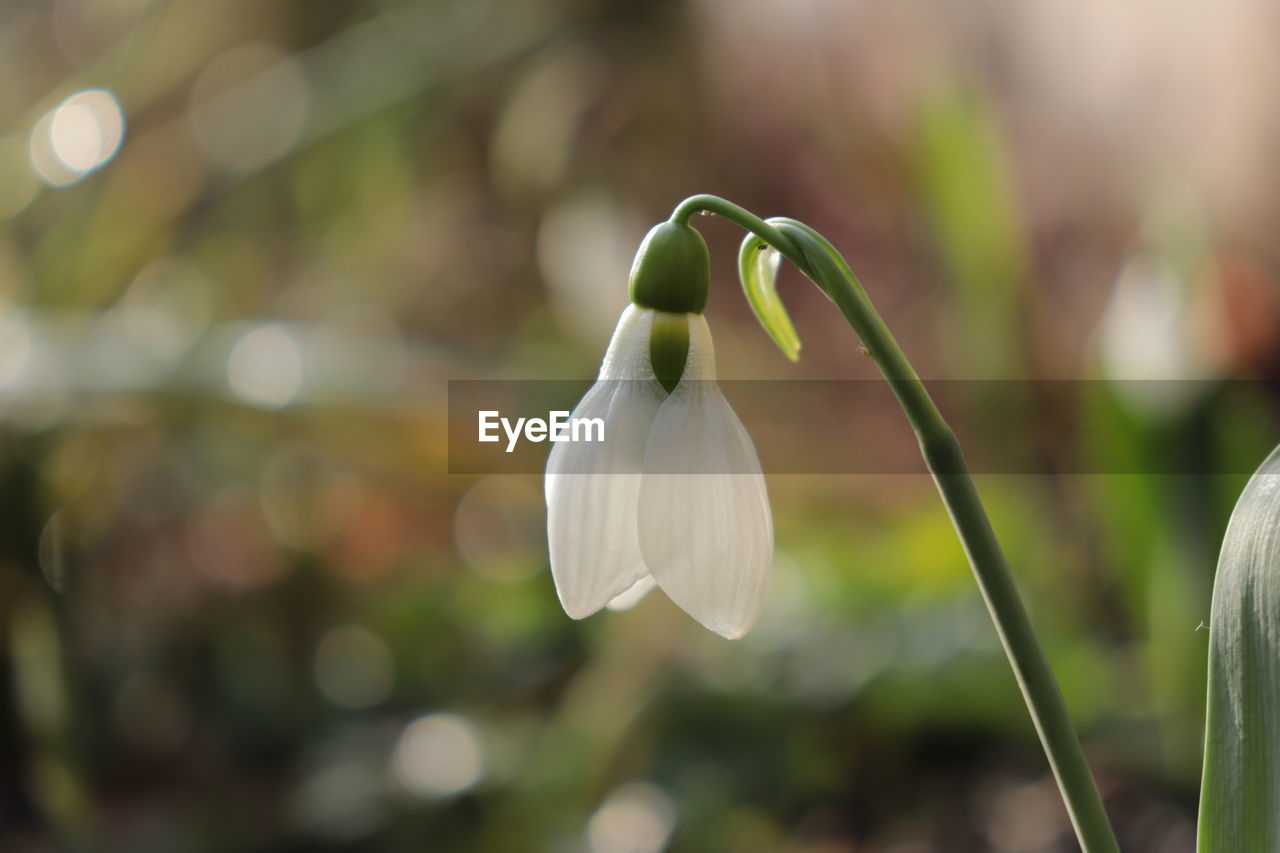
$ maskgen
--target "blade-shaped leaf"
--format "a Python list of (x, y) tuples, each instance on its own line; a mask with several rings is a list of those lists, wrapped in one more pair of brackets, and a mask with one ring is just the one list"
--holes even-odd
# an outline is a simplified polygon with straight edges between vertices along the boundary
[(1280, 451), (1277, 447), (1251, 478), (1235, 507), (1223, 543), (1214, 586), (1209, 637), (1209, 679), (1204, 770), (1202, 782), (1198, 842), (1199, 853), (1280, 853)]
[(761, 325), (782, 351), (791, 360), (796, 362), (801, 346), (800, 340), (776, 291), (776, 280), (781, 258), (779, 252), (755, 235), (748, 235), (741, 245), (739, 256), (739, 274), (747, 300)]

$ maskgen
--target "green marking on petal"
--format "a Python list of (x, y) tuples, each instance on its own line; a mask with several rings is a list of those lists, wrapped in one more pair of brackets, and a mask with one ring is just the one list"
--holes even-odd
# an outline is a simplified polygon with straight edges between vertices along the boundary
[(662, 386), (670, 393), (675, 389), (684, 373), (689, 349), (689, 328), (687, 315), (657, 311), (654, 316), (650, 336), (650, 358), (655, 375)]

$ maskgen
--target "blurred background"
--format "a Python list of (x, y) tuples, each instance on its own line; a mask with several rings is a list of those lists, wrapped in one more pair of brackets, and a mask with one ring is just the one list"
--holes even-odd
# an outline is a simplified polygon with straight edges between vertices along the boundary
[[(760, 627), (736, 644), (707, 633), (658, 595), (577, 624), (560, 611), (547, 568), (541, 478), (447, 474), (446, 380), (590, 378), (625, 299), (625, 278), (637, 241), (685, 195), (718, 192), (762, 214), (802, 218), (841, 247), (924, 376), (948, 379), (1162, 379), (1157, 392), (1022, 399), (964, 412), (961, 442), (1017, 436), (1038, 448), (1036, 469), (979, 481), (1128, 851), (1191, 851), (1200, 756), (1208, 602), (1218, 541), (1246, 475), (1280, 434), (1280, 190), (1272, 171), (1280, 130), (1276, 4), (1052, 0), (1036, 3), (497, 0), (333, 3), (164, 0), (0, 1), (0, 847), (6, 851), (419, 850), (506, 853), (1065, 851), (1076, 849), (1038, 743), (932, 484), (922, 476), (772, 476), (777, 573)], [(788, 271), (782, 287), (807, 348), (792, 366), (756, 327), (736, 286), (734, 228), (702, 217), (714, 263), (709, 308), (726, 379), (870, 379), (875, 371), (824, 297)], [(1168, 458), (1197, 458), (1196, 475), (1143, 474)], [(1131, 475), (1085, 475), (1094, 459), (1126, 459)]]

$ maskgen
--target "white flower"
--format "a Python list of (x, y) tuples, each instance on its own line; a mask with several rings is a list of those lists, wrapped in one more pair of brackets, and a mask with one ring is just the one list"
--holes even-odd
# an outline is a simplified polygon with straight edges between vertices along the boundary
[(624, 311), (604, 359), (599, 378), (574, 410), (573, 417), (603, 418), (605, 441), (555, 443), (548, 460), (545, 484), (551, 569), (560, 600), (568, 616), (579, 620), (599, 610), (638, 581), (650, 577), (678, 605), (706, 627), (731, 640), (745, 635), (756, 623), (772, 568), (773, 530), (765, 482), (753, 444), (715, 382), (714, 353), (709, 329), (701, 313), (666, 316), (686, 319), (689, 347), (682, 376), (669, 395), (655, 375), (650, 356), (650, 339), (656, 311), (631, 305)]

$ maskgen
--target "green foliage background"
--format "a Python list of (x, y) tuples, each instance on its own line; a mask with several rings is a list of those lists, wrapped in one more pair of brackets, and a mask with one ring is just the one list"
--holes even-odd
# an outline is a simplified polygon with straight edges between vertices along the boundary
[[(739, 644), (720, 641), (654, 594), (633, 610), (573, 623), (559, 610), (547, 569), (539, 478), (449, 476), (444, 383), (451, 378), (573, 378), (592, 374), (625, 296), (630, 255), (647, 228), (693, 192), (716, 192), (763, 214), (802, 218), (839, 245), (926, 379), (1098, 379), (1097, 391), (1061, 409), (1035, 398), (969, 402), (957, 425), (966, 447), (1024, 442), (1035, 464), (979, 483), (1075, 717), (1126, 851), (1190, 851), (1200, 764), (1209, 595), (1218, 544), (1236, 494), (1277, 434), (1280, 296), (1273, 239), (1277, 197), (1264, 165), (1276, 127), (1253, 88), (1267, 36), (1254, 35), (1223, 65), (1195, 62), (1199, 36), (1264, 32), (1237, 12), (1200, 11), (1205, 20), (1126, 28), (1127, 12), (899, 4), (566, 1), (329, 2), (72, 1), (0, 5), (0, 533), (0, 845), (4, 850), (883, 851), (1074, 850), (1057, 794), (940, 502), (924, 476), (772, 476), (778, 576), (760, 629)], [(699, 219), (712, 251), (711, 319), (725, 378), (871, 378), (874, 370), (820, 292), (781, 282), (805, 349), (797, 366), (778, 356), (737, 291), (733, 229)], [(126, 120), (123, 144), (109, 163), (64, 187), (33, 173), (29, 154), (41, 118), (77, 90), (111, 90)], [(1216, 68), (1241, 105), (1222, 107), (1174, 68)], [(1172, 400), (1130, 396), (1114, 377), (1171, 379)], [(893, 411), (865, 414), (896, 430)]]

